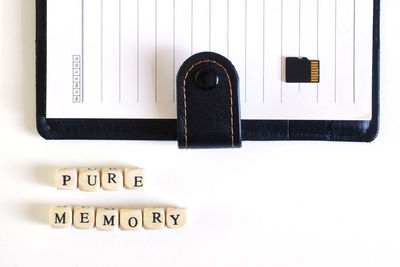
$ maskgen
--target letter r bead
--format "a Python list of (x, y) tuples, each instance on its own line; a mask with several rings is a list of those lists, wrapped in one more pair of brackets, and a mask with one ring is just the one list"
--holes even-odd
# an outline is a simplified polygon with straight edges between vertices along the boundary
[(145, 208), (143, 212), (143, 225), (145, 229), (152, 230), (160, 230), (164, 228), (165, 222), (165, 210), (162, 208)]
[(109, 169), (104, 169), (102, 170), (101, 179), (101, 183), (102, 187), (104, 190), (113, 191), (118, 191), (122, 189), (123, 187), (123, 174), (122, 170), (114, 168), (107, 168)]

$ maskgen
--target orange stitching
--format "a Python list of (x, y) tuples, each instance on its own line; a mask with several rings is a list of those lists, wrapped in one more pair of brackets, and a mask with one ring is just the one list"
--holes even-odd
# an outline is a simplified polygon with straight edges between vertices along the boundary
[(203, 63), (211, 63), (215, 64), (221, 68), (222, 68), (226, 75), (227, 76), (230, 89), (230, 114), (231, 128), (232, 148), (234, 148), (234, 130), (233, 109), (233, 90), (230, 76), (226, 68), (218, 62), (210, 60), (202, 60), (192, 65), (186, 73), (185, 76), (183, 84), (184, 99), (185, 119), (185, 147), (188, 148), (188, 137), (187, 108), (186, 87), (186, 81), (189, 74), (193, 69), (195, 67)]

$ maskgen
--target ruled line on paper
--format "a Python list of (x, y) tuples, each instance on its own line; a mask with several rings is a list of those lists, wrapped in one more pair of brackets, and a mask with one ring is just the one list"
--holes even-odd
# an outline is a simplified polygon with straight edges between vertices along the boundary
[(334, 90), (334, 102), (337, 103), (337, 0), (335, 0), (335, 73)]
[(122, 101), (122, 95), (121, 78), (122, 77), (121, 74), (121, 38), (122, 34), (121, 33), (121, 0), (119, 0), (119, 10), (118, 8), (119, 16), (118, 26), (119, 28), (119, 42), (118, 46), (119, 52), (118, 50), (119, 57), (118, 68), (119, 68), (118, 72), (118, 76), (119, 82), (118, 80), (119, 86), (119, 103), (123, 102)]
[(299, 40), (298, 42), (299, 56), (300, 59), (301, 55), (301, 32), (302, 34), (301, 29), (302, 24), (301, 21), (301, 5), (302, 7), (301, 2), (302, 4), (301, 0), (298, 0), (299, 7), (298, 20), (298, 36)]
[[(302, 25), (301, 20), (302, 16), (301, 15), (301, 9), (302, 5), (300, 4), (302, 4), (301, 0), (298, 1), (299, 7), (299, 15), (298, 13), (299, 19), (298, 21), (299, 25), (299, 36), (298, 34), (299, 40), (299, 58), (301, 58), (301, 33), (302, 35), (301, 28)], [(301, 85), (299, 82), (298, 86), (299, 94), (301, 91)]]
[(194, 51), (194, 0), (191, 0), (191, 55), (193, 55)]
[(248, 2), (249, 1), (245, 0), (245, 103), (247, 103), (247, 70), (248, 50), (247, 52), (248, 46), (248, 9)]
[(103, 0), (101, 0), (101, 30), (100, 36), (101, 34), (101, 39), (100, 44), (101, 42), (101, 49), (100, 47), (101, 53), (101, 67), (100, 65), (101, 71), (101, 82), (100, 80), (101, 86), (101, 101), (103, 104), (104, 100), (104, 7)]
[(172, 82), (173, 80), (173, 87), (172, 85), (173, 91), (173, 97), (172, 102), (175, 103), (176, 95), (176, 81), (175, 83), (176, 75), (177, 75), (176, 72), (176, 0), (173, 0), (173, 77)]
[(353, 17), (353, 103), (356, 103), (356, 65), (355, 67), (356, 61), (356, 0), (353, 0), (354, 4), (353, 5), (354, 12)]
[(281, 65), (280, 70), (281, 68), (281, 74), (280, 81), (281, 79), (280, 95), (281, 99), (280, 100), (281, 104), (283, 104), (283, 3), (284, 5), (283, 1), (285, 0), (281, 0), (281, 26), (280, 30), (281, 44), (281, 53), (280, 57), (281, 59)]
[(82, 53), (81, 58), (81, 90), (82, 90), (81, 94), (82, 98), (82, 102), (84, 102), (85, 90), (85, 85), (84, 80), (85, 82), (84, 74), (85, 58), (84, 60), (85, 50), (84, 48), (85, 42), (84, 38), (85, 32), (84, 28), (85, 26), (84, 20), (85, 18), (84, 12), (85, 14), (85, 10), (84, 6), (85, 4), (84, 0), (82, 0), (81, 3), (81, 13), (82, 11), (81, 20), (81, 25), (82, 30), (81, 43), (82, 41), (81, 48)]
[(154, 91), (155, 95), (154, 102), (157, 103), (158, 101), (158, 90), (157, 86), (158, 82), (158, 2), (157, 0), (153, 0), (155, 1), (155, 41), (154, 62), (155, 60), (154, 69)]
[(227, 42), (226, 46), (227, 52), (227, 57), (229, 60), (230, 55), (229, 50), (230, 34), (230, 0), (227, 0)]
[(265, 0), (263, 0), (263, 97), (262, 102), (265, 103), (265, 44), (266, 46), (265, 37), (265, 29), (266, 27), (265, 22), (266, 24), (265, 15)]
[(209, 0), (209, 4), (208, 2), (209, 8), (209, 26), (208, 24), (209, 28), (209, 50), (211, 53), (211, 43), (212, 27), (212, 9), (211, 0)]
[(135, 102), (139, 103), (140, 101), (140, 73), (139, 69), (140, 55), (140, 18), (139, 13), (140, 15), (139, 9), (140, 5), (139, 4), (139, 0), (137, 0), (137, 10), (136, 14), (137, 18), (137, 55), (137, 81), (136, 85), (137, 95), (137, 101)]
[[(320, 0), (317, 0), (317, 58), (319, 61), (319, 52), (320, 48), (319, 45), (320, 39), (319, 41), (320, 35), (320, 24), (319, 26), (320, 20)], [(319, 82), (317, 85), (317, 103), (319, 103)]]

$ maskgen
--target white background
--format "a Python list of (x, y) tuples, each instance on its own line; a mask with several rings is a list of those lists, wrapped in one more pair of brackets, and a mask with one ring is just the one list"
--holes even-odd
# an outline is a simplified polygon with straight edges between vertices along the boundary
[[(400, 128), (399, 52), (400, 40), (398, 36), (400, 0), (382, 0), (382, 20), (381, 103), (382, 109), (381, 132), (377, 140), (371, 144), (312, 142), (245, 142), (242, 150), (179, 151), (176, 142), (45, 141), (36, 133), (35, 126), (35, 18), (33, 0), (0, 0), (0, 7), (0, 91), (0, 266), (251, 266), (400, 266), (400, 176), (399, 172)], [(186, 229), (177, 231), (106, 232), (69, 230), (53, 230), (46, 224), (48, 207), (57, 204), (77, 204), (124, 207), (131, 206), (184, 206), (190, 210), (189, 224)], [(149, 173), (146, 190), (141, 192), (93, 193), (56, 191), (52, 185), (54, 168), (62, 166), (138, 166), (147, 168)]]

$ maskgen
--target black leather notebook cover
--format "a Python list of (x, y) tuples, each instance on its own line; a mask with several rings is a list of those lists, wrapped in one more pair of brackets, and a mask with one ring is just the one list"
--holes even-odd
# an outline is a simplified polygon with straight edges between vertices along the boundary
[[(37, 26), (36, 38), (37, 92), (37, 129), (41, 136), (47, 139), (102, 139), (125, 140), (177, 140), (177, 120), (151, 119), (46, 119), (46, 112), (46, 35), (47, 31), (46, 6), (46, 0), (36, 0)], [(379, 125), (379, 71), (380, 49), (380, 0), (374, 0), (373, 53), (373, 68), (372, 72), (373, 78), (372, 88), (373, 100), (372, 120), (368, 121), (321, 121), (261, 120), (241, 120), (242, 140), (312, 140), (335, 141), (352, 141), (369, 142), (374, 140), (378, 133)]]

